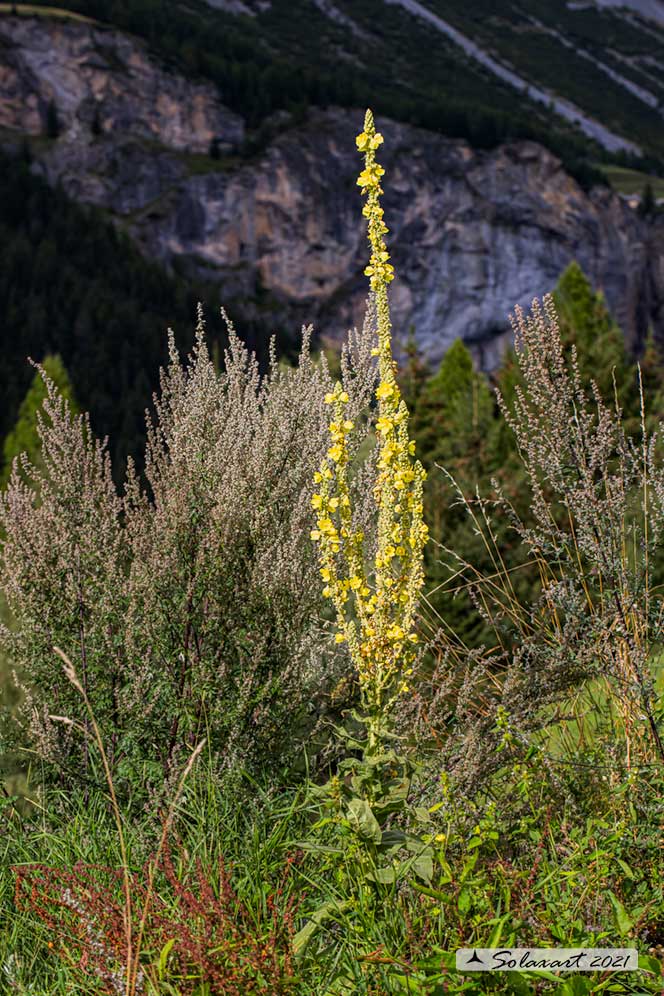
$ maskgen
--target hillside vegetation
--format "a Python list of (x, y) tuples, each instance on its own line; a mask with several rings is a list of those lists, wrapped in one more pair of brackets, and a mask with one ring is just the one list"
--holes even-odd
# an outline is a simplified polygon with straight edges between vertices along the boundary
[[(184, 4), (169, 0), (167, 19), (161, 2), (142, 0), (128, 4), (117, 0), (71, 0), (70, 9), (144, 37), (156, 53), (191, 74), (205, 76), (219, 85), (224, 101), (243, 116), (260, 142), (260, 124), (275, 110), (286, 109), (296, 113), (309, 105), (365, 106), (372, 94), (380, 93), (378, 112), (486, 147), (509, 139), (532, 138), (550, 147), (579, 177), (594, 178), (590, 161), (600, 151), (593, 139), (551, 112), (551, 108), (522, 94), (516, 102), (514, 90), (444, 34), (414, 14), (409, 5), (375, 0), (341, 0), (333, 4), (296, 0), (292, 3), (244, 4), (249, 14), (234, 14), (200, 0)], [(491, 3), (468, 6), (456, 0), (436, 0), (423, 6), (533, 85), (572, 103), (579, 111), (638, 146), (646, 160), (655, 168), (664, 160), (660, 108), (663, 91), (664, 33), (649, 22), (626, 19), (619, 11), (546, 2), (530, 3), (514, 0), (502, 5), (499, 14)]]

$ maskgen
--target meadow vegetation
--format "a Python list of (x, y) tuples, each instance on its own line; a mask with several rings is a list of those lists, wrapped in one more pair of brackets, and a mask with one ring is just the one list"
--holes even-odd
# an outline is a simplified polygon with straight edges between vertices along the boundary
[[(221, 370), (209, 352), (201, 311), (191, 354), (182, 361), (173, 338), (148, 426), (143, 473), (129, 464), (124, 489), (116, 488), (107, 444), (97, 439), (54, 366), (43, 367), (37, 445), (29, 421), (38, 387), (8, 450), (22, 446), (0, 500), (3, 686), (0, 750), (6, 776), (0, 802), (0, 991), (21, 994), (303, 994), (557, 993), (662, 993), (664, 956), (662, 793), (664, 787), (663, 578), (664, 507), (663, 362), (651, 339), (637, 367), (600, 297), (573, 265), (553, 295), (513, 316), (515, 340), (492, 389), (458, 342), (433, 374), (411, 346), (401, 372), (393, 360), (388, 288), (393, 277), (381, 200), (380, 136), (369, 112), (356, 144), (365, 161), (358, 180), (368, 229), (370, 295), (364, 327), (348, 335), (336, 377), (325, 358), (312, 355), (307, 328), (295, 366), (278, 362), (273, 344), (266, 374), (228, 322)], [(639, 971), (567, 975), (528, 972), (464, 974), (454, 968), (457, 947), (636, 947)]]

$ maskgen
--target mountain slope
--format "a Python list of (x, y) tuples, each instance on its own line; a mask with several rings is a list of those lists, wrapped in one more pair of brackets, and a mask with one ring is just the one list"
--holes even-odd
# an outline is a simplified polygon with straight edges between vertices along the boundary
[[(602, 155), (599, 146), (581, 133), (552, 129), (548, 107), (515, 95), (507, 80), (495, 80), (488, 67), (399, 1), (291, 0), (290, 8), (265, 0), (174, 6), (173, 26), (161, 30), (152, 22), (153, 0), (117, 5), (95, 0), (76, 16), (53, 10), (49, 16), (0, 14), (0, 146), (32, 160), (3, 191), (0, 303), (5, 341), (0, 384), (5, 398), (4, 427), (10, 426), (30, 372), (24, 357), (61, 352), (83, 406), (92, 410), (99, 430), (114, 435), (116, 467), (136, 443), (171, 318), (184, 324), (194, 311), (194, 283), (206, 282), (197, 294), (213, 305), (221, 298), (250, 344), (262, 348), (275, 329), (286, 345), (302, 322), (313, 321), (326, 336), (337, 336), (361, 318), (367, 286), (363, 273), (366, 251), (355, 179), (359, 165), (352, 138), (361, 127), (363, 97), (382, 92), (395, 113), (378, 112), (390, 181), (386, 194), (397, 274), (392, 296), (396, 327), (404, 337), (411, 324), (427, 357), (437, 360), (455, 337), (463, 337), (486, 368), (495, 366), (508, 328), (506, 315), (516, 301), (523, 305), (552, 288), (565, 266), (575, 257), (607, 296), (631, 343), (638, 346), (651, 323), (664, 339), (663, 223), (642, 219), (606, 187), (589, 188), (583, 157)], [(508, 56), (487, 44), (456, 1), (425, 0), (428, 9), (504, 66)], [(637, 27), (635, 36), (605, 37), (601, 56), (632, 46), (634, 71), (656, 73), (652, 44)], [(585, 184), (580, 186), (544, 147), (522, 138), (534, 135), (563, 150)], [(325, 85), (332, 51), (337, 61), (332, 93), (356, 108), (319, 110), (315, 105), (331, 102)], [(99, 19), (104, 11), (116, 21), (131, 20), (143, 40)], [(571, 45), (569, 22), (534, 31), (545, 40), (555, 31)], [(580, 64), (593, 66), (588, 33)], [(412, 115), (430, 124), (427, 130), (403, 122)], [(37, 174), (58, 191), (51, 199)], [(607, 31), (624, 22), (601, 21)]]
[(393, 0), (216, 0), (212, 5), (204, 0), (137, 0), (126, 6), (113, 0), (71, 0), (73, 9), (143, 36), (159, 56), (176, 61), (185, 72), (210, 78), (220, 87), (226, 101), (255, 130), (274, 109), (296, 110), (309, 105), (372, 106), (396, 119), (471, 141), (475, 146), (492, 147), (502, 140), (522, 138), (540, 140), (573, 167), (582, 160), (640, 155), (654, 164), (664, 162), (661, 103), (664, 98), (664, 30), (629, 11), (564, 0), (508, 0), (498, 6), (491, 0)]
[[(103, 209), (147, 256), (192, 279), (211, 282), (242, 325), (266, 335), (276, 327), (291, 333), (303, 321), (314, 321), (325, 334), (338, 334), (360, 317), (366, 291), (362, 271), (365, 252), (355, 181), (358, 164), (352, 138), (361, 126), (361, 111), (312, 112), (296, 126), (286, 123), (249, 156), (242, 154), (243, 122), (225, 106), (220, 90), (163, 68), (138, 41), (114, 29), (60, 19), (19, 17), (0, 19), (5, 68), (0, 93), (0, 123), (15, 134), (31, 135), (36, 169), (71, 198)], [(629, 207), (601, 187), (586, 195), (552, 156), (533, 143), (518, 143), (489, 152), (381, 117), (391, 182), (387, 193), (398, 274), (393, 293), (396, 320), (404, 331), (412, 323), (427, 355), (436, 360), (456, 336), (474, 343), (486, 366), (494, 364), (509, 309), (549, 290), (575, 255), (596, 285), (603, 288), (632, 342), (643, 339), (649, 321), (660, 327), (664, 290), (656, 262), (661, 228), (641, 221)], [(51, 101), (58, 102), (58, 137), (43, 138), (41, 116)], [(216, 159), (204, 153), (216, 141)], [(324, 0), (325, 18), (333, 15)]]

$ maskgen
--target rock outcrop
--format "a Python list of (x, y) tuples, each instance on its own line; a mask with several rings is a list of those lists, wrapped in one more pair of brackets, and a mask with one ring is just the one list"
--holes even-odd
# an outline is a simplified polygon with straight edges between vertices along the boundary
[(93, 132), (118, 144), (130, 139), (156, 143), (187, 153), (206, 153), (213, 139), (229, 149), (243, 141), (243, 120), (225, 108), (213, 84), (193, 83), (165, 70), (152, 60), (142, 42), (84, 19), (33, 18), (0, 16), (0, 128), (15, 129), (34, 136), (44, 134), (49, 103), (56, 107), (59, 130), (64, 143), (85, 145)]
[[(278, 132), (260, 155), (212, 160), (190, 155), (207, 151), (214, 136), (232, 149), (242, 138), (242, 121), (226, 109), (213, 88), (164, 72), (133, 39), (84, 23), (0, 18), (0, 126), (32, 134), (42, 133), (44, 108), (52, 98), (63, 123), (61, 134), (38, 151), (35, 167), (77, 199), (104, 207), (133, 237), (148, 255), (215, 281), (237, 319), (260, 319), (264, 325), (313, 321), (325, 334), (334, 336), (361, 319), (367, 290), (363, 270), (368, 250), (355, 179), (361, 163), (353, 142), (362, 122), (361, 112), (311, 112), (305, 124)], [(664, 335), (664, 229), (640, 219), (619, 197), (603, 187), (586, 194), (548, 151), (530, 142), (484, 151), (391, 121), (378, 121), (385, 138), (381, 159), (387, 169), (385, 206), (397, 275), (392, 294), (395, 330), (405, 333), (412, 324), (422, 350), (435, 362), (457, 336), (471, 344), (484, 368), (495, 366), (509, 328), (508, 311), (550, 290), (567, 264), (575, 258), (605, 297), (632, 342), (642, 339), (650, 322)], [(90, 128), (95, 112), (102, 127)]]

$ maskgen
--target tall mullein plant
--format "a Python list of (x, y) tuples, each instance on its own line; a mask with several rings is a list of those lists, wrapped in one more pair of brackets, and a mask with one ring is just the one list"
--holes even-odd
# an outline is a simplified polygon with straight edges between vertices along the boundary
[(418, 598), (423, 582), (423, 548), (427, 539), (427, 527), (423, 520), (423, 484), (426, 472), (415, 458), (415, 443), (408, 438), (408, 410), (395, 379), (396, 364), (392, 356), (388, 286), (395, 276), (383, 236), (388, 232), (380, 203), (383, 168), (376, 162), (376, 151), (384, 140), (376, 131), (372, 112), (367, 110), (363, 132), (356, 139), (358, 150), (365, 155), (365, 164), (357, 182), (367, 199), (362, 212), (367, 221), (371, 256), (366, 271), (375, 300), (378, 342), (372, 353), (378, 357), (380, 380), (376, 393), (377, 404), (378, 470), (374, 492), (378, 529), (378, 542), (374, 565), (366, 563), (363, 532), (354, 529), (349, 482), (349, 439), (355, 424), (344, 415), (348, 397), (339, 382), (325, 400), (333, 407), (334, 417), (330, 425), (331, 445), (314, 479), (318, 489), (311, 502), (319, 517), (311, 538), (319, 543), (320, 571), (325, 584), (324, 594), (331, 599), (336, 611), (337, 642), (346, 642), (358, 675), (363, 710), (366, 717), (368, 750), (376, 749), (380, 741), (380, 731), (396, 700), (408, 691), (408, 678), (412, 674), (417, 642), (414, 624)]

